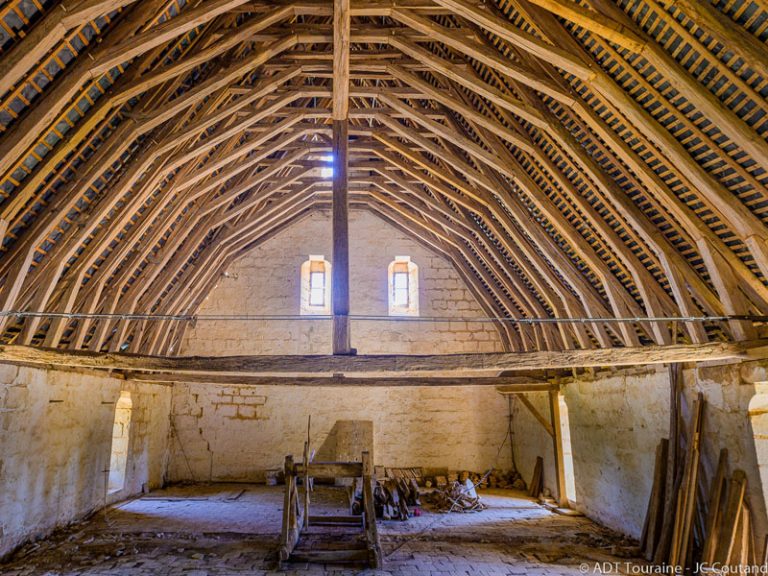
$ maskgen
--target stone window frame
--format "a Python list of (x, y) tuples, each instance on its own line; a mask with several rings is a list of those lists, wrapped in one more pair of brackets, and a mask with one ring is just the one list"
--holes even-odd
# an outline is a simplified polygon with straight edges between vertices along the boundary
[[(300, 315), (331, 315), (331, 263), (326, 260), (323, 255), (309, 255), (308, 259), (302, 264), (300, 272), (301, 282)], [(310, 304), (310, 288), (311, 272), (318, 272), (317, 267), (321, 267), (324, 274), (324, 302), (322, 306), (317, 306)]]
[[(419, 270), (417, 265), (411, 261), (411, 256), (395, 256), (394, 260), (388, 265), (388, 312), (389, 316), (419, 316)], [(395, 274), (401, 272), (406, 272), (408, 280), (408, 303), (404, 306), (395, 304)]]

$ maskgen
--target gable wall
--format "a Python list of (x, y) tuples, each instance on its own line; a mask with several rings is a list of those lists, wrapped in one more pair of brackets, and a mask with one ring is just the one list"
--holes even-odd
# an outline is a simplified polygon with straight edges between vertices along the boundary
[[(432, 317), (483, 318), (487, 316), (449, 262), (367, 211), (351, 211), (350, 216), (350, 303), (352, 315), (388, 316), (387, 269), (396, 256), (407, 255), (419, 268), (420, 314), (421, 318)], [(329, 212), (316, 213), (265, 242), (233, 264), (199, 309), (198, 315), (298, 315), (300, 308), (300, 268), (310, 255), (323, 255), (332, 264), (331, 222)], [(211, 321), (199, 320), (194, 328), (187, 328), (180, 355), (284, 354), (331, 354), (331, 320), (231, 321)], [(361, 354), (393, 353), (422, 354), (502, 351), (502, 345), (497, 331), (490, 322), (415, 322), (404, 319), (382, 321), (353, 320), (352, 325), (352, 345)]]

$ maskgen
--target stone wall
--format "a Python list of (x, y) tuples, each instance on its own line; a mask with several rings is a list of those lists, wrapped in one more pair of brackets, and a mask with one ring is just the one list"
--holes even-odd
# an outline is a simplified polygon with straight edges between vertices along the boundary
[[(57, 526), (69, 523), (113, 501), (120, 500), (162, 484), (166, 462), (171, 392), (169, 387), (129, 382), (106, 376), (0, 365), (0, 557), (28, 539), (43, 536)], [(109, 466), (116, 402), (122, 390), (130, 391), (133, 404), (128, 446), (129, 454), (124, 489), (107, 496), (107, 470)]]
[(265, 470), (280, 468), (287, 453), (301, 459), (308, 418), (311, 414), (312, 446), (321, 450), (338, 420), (372, 420), (373, 426), (375, 464), (389, 466), (418, 466), (482, 471), (492, 466), (508, 470), (510, 460), (508, 445), (497, 460), (496, 455), (506, 433), (507, 401), (494, 390), (464, 387), (382, 388), (323, 388), (223, 386), (203, 384), (179, 384), (173, 390), (173, 418), (176, 434), (172, 447), (171, 479), (205, 481), (262, 481)]
[[(669, 437), (669, 374), (666, 367), (649, 367), (598, 373), (593, 377), (585, 375), (566, 382), (562, 390), (568, 410), (572, 444), (576, 497), (572, 506), (603, 524), (634, 537), (641, 534), (651, 489), (656, 447), (662, 437)], [(739, 364), (684, 369), (684, 418), (688, 423), (695, 396), (701, 391), (707, 403), (704, 415), (702, 463), (707, 482), (713, 476), (721, 447), (729, 450), (730, 469), (742, 468), (748, 476), (748, 492), (759, 543), (768, 530), (765, 509), (768, 463), (768, 387), (765, 367), (756, 363)], [(519, 403), (514, 410), (517, 463), (527, 481), (531, 477), (536, 456), (545, 457), (545, 486), (557, 492), (551, 438)], [(542, 414), (548, 417), (547, 394), (537, 393), (527, 395)]]
[(662, 437), (668, 436), (669, 422), (669, 400), (668, 373), (664, 368), (637, 372), (627, 371), (603, 375), (593, 381), (576, 381), (566, 386), (564, 394), (570, 422), (576, 492), (575, 507), (606, 525), (636, 537), (641, 533), (652, 482), (656, 447)]
[[(312, 415), (313, 442), (318, 449), (338, 420), (373, 420), (376, 463), (389, 466), (431, 466), (482, 470), (491, 466), (506, 429), (506, 401), (493, 390), (473, 390), (465, 388), (365, 389), (180, 385), (174, 388), (173, 419), (179, 436), (175, 439), (172, 463), (173, 480), (260, 480), (266, 470), (281, 467), (286, 454), (301, 455), (308, 415)], [(356, 315), (388, 316), (388, 267), (396, 256), (408, 256), (419, 268), (420, 317), (485, 317), (484, 313), (450, 263), (368, 212), (352, 211), (350, 221), (351, 314)], [(199, 314), (298, 315), (301, 299), (300, 268), (310, 255), (322, 255), (332, 263), (330, 214), (318, 211), (299, 225), (289, 228), (234, 263), (199, 310)], [(330, 320), (285, 320), (236, 322), (202, 321), (187, 331), (181, 353), (207, 355), (248, 354), (330, 354)], [(362, 354), (389, 353), (422, 354), (502, 351), (502, 344), (492, 323), (463, 321), (418, 323), (403, 318), (384, 321), (352, 321), (352, 345)], [(509, 466), (509, 451), (504, 451), (500, 466)]]
[[(368, 212), (352, 211), (350, 215), (350, 308), (353, 315), (388, 316), (388, 287), (387, 268), (396, 256), (409, 256), (419, 269), (420, 317), (436, 317), (478, 318), (486, 316), (450, 263)], [(322, 255), (332, 263), (331, 219), (328, 212), (318, 212), (270, 239), (234, 263), (199, 309), (199, 315), (239, 314), (262, 315), (298, 315), (300, 308), (300, 268), (310, 255)], [(187, 329), (180, 355), (276, 354), (323, 354), (331, 352), (331, 320), (247, 321), (199, 321), (196, 326)], [(422, 354), (502, 351), (498, 332), (489, 322), (416, 322), (402, 318), (383, 321), (354, 320), (351, 325), (352, 345), (362, 354), (389, 353)]]

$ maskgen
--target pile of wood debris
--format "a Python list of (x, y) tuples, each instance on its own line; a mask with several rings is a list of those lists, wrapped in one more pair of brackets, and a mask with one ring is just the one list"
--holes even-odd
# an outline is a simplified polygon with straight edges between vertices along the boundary
[[(387, 520), (407, 520), (421, 505), (418, 483), (412, 478), (384, 478), (376, 481), (374, 488), (374, 506), (377, 518)], [(354, 488), (354, 495), (351, 505), (352, 514), (361, 514), (362, 492), (362, 487), (358, 482)]]
[(389, 478), (377, 481), (374, 491), (374, 500), (377, 517), (386, 520), (390, 519), (407, 520), (411, 514), (411, 512), (421, 505), (418, 486), (415, 479), (395, 478)]
[(470, 479), (466, 479), (464, 482), (454, 481), (447, 486), (433, 490), (425, 495), (425, 500), (431, 504), (438, 512), (478, 512), (486, 509), (487, 507), (481, 500), (476, 491), (476, 486)]
[[(425, 476), (422, 468), (389, 468), (377, 467), (376, 472), (377, 481), (374, 490), (374, 499), (377, 518), (388, 520), (407, 520), (410, 516), (419, 514), (423, 495), (423, 500), (439, 512), (475, 512), (487, 509), (477, 493), (477, 489), (486, 488), (510, 488), (520, 490), (526, 490), (526, 484), (518, 472), (504, 472), (492, 470), (484, 473), (465, 471), (454, 471), (441, 474)], [(357, 486), (354, 490), (352, 509), (354, 514), (361, 497), (361, 487)]]

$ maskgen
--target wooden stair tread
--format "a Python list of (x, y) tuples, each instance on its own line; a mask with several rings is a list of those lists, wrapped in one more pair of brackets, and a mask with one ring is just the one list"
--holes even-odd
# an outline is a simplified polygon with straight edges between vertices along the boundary
[(309, 525), (331, 525), (354, 526), (362, 525), (363, 519), (363, 515), (309, 515)]
[(365, 546), (361, 548), (343, 549), (316, 550), (294, 550), (290, 557), (290, 561), (319, 562), (364, 562), (369, 560), (369, 552)]

